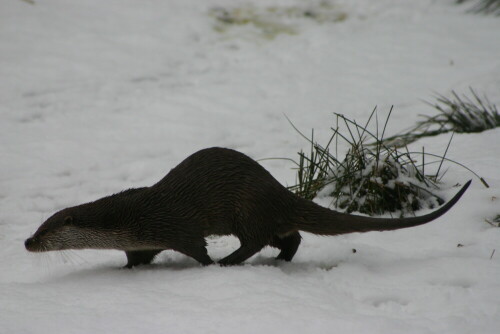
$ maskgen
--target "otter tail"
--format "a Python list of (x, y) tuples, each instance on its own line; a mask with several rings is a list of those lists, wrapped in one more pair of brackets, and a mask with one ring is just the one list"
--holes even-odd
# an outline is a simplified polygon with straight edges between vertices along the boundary
[(404, 218), (376, 218), (346, 214), (324, 208), (310, 201), (306, 201), (302, 202), (297, 212), (298, 218), (295, 223), (298, 229), (303, 231), (321, 235), (332, 235), (359, 232), (378, 231), (393, 230), (411, 227), (427, 223), (439, 217), (448, 211), (459, 200), (472, 181), (470, 179), (458, 192), (451, 200), (437, 210), (423, 216)]

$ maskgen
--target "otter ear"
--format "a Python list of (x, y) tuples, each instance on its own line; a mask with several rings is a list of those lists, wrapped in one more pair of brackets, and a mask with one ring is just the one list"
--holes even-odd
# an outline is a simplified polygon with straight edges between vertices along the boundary
[(72, 216), (69, 216), (65, 217), (63, 223), (65, 224), (63, 225), (68, 225), (72, 224), (73, 220), (73, 217)]

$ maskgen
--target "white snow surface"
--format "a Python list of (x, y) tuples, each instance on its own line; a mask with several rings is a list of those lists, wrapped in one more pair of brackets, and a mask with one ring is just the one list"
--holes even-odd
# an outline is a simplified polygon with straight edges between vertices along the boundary
[[(388, 129), (391, 135), (415, 124), (421, 114), (435, 114), (422, 100), (432, 100), (432, 93), (467, 92), (469, 86), (500, 105), (500, 20), (493, 16), (465, 14), (466, 5), (456, 6), (452, 0), (330, 0), (331, 7), (346, 14), (345, 21), (320, 23), (303, 17), (286, 20), (298, 32), (267, 39), (252, 24), (230, 28), (225, 32), (216, 32), (210, 10), (214, 6), (231, 8), (250, 4), (242, 1), (146, 0), (73, 1), (55, 0), (2, 0), (0, 6), (0, 333), (454, 333), (498, 333), (500, 326), (500, 230), (484, 222), (500, 213), (500, 128), (476, 134), (456, 134), (447, 156), (469, 166), (489, 182), (488, 190), (476, 179), (458, 204), (442, 218), (423, 226), (397, 231), (322, 237), (304, 233), (301, 247), (291, 263), (275, 262), (276, 249), (266, 248), (240, 266), (224, 268), (216, 265), (202, 267), (192, 259), (169, 250), (160, 254), (152, 265), (124, 271), (124, 252), (91, 250), (44, 254), (29, 254), (22, 244), (48, 216), (58, 210), (133, 187), (153, 184), (192, 152), (205, 147), (222, 146), (237, 149), (254, 158), (291, 157), (309, 145), (288, 125), (285, 114), (306, 134), (312, 127), (319, 142), (329, 137), (335, 111), (364, 123), (376, 104), (382, 117), (395, 105)], [(293, 165), (283, 159), (260, 162), (285, 186), (295, 183)], [(234, 237), (209, 238), (209, 255), (217, 261), (239, 246)], [(448, 199), (459, 189), (451, 186), (474, 177), (468, 171), (450, 163), (443, 195)], [(417, 141), (413, 147), (440, 154), (445, 151), (449, 134)], [(320, 1), (258, 0), (252, 6), (264, 10), (269, 6), (313, 6)]]

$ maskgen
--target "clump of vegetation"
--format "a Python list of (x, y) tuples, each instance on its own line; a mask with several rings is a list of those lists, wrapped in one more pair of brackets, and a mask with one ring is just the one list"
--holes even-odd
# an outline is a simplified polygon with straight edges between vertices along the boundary
[(486, 219), (486, 222), (495, 227), (500, 227), (500, 214), (497, 214), (494, 218), (490, 219)]
[[(492, 14), (498, 16), (500, 16), (500, 0), (475, 0), (476, 3), (469, 9), (469, 12), (477, 13)], [(467, 2), (472, 2), (469, 0), (456, 0), (456, 3), (461, 4)]]
[[(356, 211), (371, 215), (399, 212), (401, 216), (407, 213), (411, 213), (422, 208), (432, 208), (443, 203), (443, 199), (436, 194), (437, 184), (442, 175), (441, 168), (432, 175), (426, 175), (425, 166), (431, 162), (425, 162), (426, 152), (417, 153), (386, 146), (383, 139), (390, 113), (386, 120), (382, 133), (378, 132), (378, 126), (375, 134), (367, 130), (370, 121), (376, 113), (375, 108), (364, 127), (342, 115), (337, 114), (337, 127), (332, 129), (333, 133), (326, 145), (321, 145), (314, 140), (314, 135), (309, 138), (301, 134), (311, 144), (309, 153), (299, 152), (299, 160), (297, 164), (297, 184), (288, 188), (303, 198), (313, 199), (320, 193), (332, 197), (335, 206), (348, 212)], [(343, 159), (337, 159), (338, 140), (347, 141), (349, 148)], [(367, 139), (375, 140), (375, 145), (366, 145)], [(339, 121), (345, 129), (345, 135), (340, 132)], [(447, 159), (443, 156), (431, 155), (439, 158), (441, 163)], [(331, 153), (332, 146), (335, 142), (335, 155)], [(422, 161), (418, 166), (416, 160), (419, 155)]]
[(441, 113), (435, 117), (430, 117), (425, 121), (422, 122), (418, 125), (423, 126), (435, 124), (440, 126), (443, 131), (453, 131), (459, 133), (463, 133), (480, 132), (500, 126), (500, 115), (495, 105), (491, 104), (485, 96), (482, 100), (471, 87), (472, 99), (466, 96), (460, 97), (452, 90), (453, 98), (447, 98), (438, 94), (437, 101), (433, 106)]
[(464, 95), (461, 97), (454, 91), (452, 91), (452, 97), (448, 98), (442, 95), (436, 95), (436, 103), (427, 103), (440, 112), (434, 116), (422, 116), (426, 119), (417, 123), (417, 125), (406, 132), (386, 139), (386, 144), (395, 145), (405, 145), (414, 141), (421, 137), (432, 136), (448, 132), (467, 133), (480, 132), (500, 126), (500, 117), (496, 105), (492, 104), (486, 96), (482, 98), (470, 87), (471, 97)]
[[(377, 112), (375, 108), (364, 126), (340, 114), (336, 114), (336, 126), (325, 146), (315, 141), (313, 131), (310, 138), (303, 134), (290, 122), (296, 131), (310, 143), (310, 152), (299, 151), (296, 184), (288, 188), (301, 197), (312, 200), (319, 195), (332, 196), (334, 206), (349, 213), (355, 211), (371, 215), (380, 215), (386, 213), (395, 213), (400, 216), (425, 208), (433, 208), (444, 203), (443, 199), (437, 194), (440, 182), (445, 173), (442, 168), (444, 161), (455, 163), (474, 174), (487, 186), (486, 182), (470, 169), (463, 165), (446, 157), (452, 136), (443, 155), (428, 153), (422, 148), (422, 152), (410, 152), (407, 147), (401, 148), (387, 145), (384, 136), (388, 121), (392, 112), (392, 107), (380, 134), (379, 130)], [(349, 148), (343, 159), (338, 159), (338, 141), (346, 142)], [(367, 127), (375, 115), (376, 125), (375, 133), (371, 132)], [(431, 164), (439, 164), (432, 174), (426, 166)]]
[(236, 6), (231, 8), (217, 7), (211, 9), (209, 14), (217, 20), (214, 29), (219, 32), (226, 32), (229, 28), (239, 26), (252, 26), (258, 30), (263, 37), (270, 39), (274, 38), (280, 34), (286, 34), (293, 35), (298, 33), (297, 22), (302, 19), (314, 21), (318, 23), (333, 22), (339, 22), (347, 19), (347, 14), (339, 10), (327, 1), (321, 1), (321, 2), (304, 6), (272, 6), (261, 8), (250, 5)]

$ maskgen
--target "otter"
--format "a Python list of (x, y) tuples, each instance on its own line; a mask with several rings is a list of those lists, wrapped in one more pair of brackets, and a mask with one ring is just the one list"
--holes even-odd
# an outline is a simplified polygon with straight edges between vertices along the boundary
[(435, 211), (422, 216), (406, 218), (376, 218), (347, 214), (331, 210), (299, 197), (280, 184), (270, 173), (254, 160), (240, 152), (231, 149), (215, 147), (201, 150), (191, 155), (174, 168), (162, 179), (152, 186), (126, 190), (88, 203), (64, 209), (49, 217), (25, 243), (26, 249), (31, 252), (40, 252), (70, 249), (114, 249), (126, 251), (127, 268), (150, 263), (157, 254), (164, 250), (171, 249), (182, 253), (205, 265), (214, 263), (207, 253), (205, 237), (212, 235), (235, 235), (240, 241), (240, 248), (217, 262), (222, 265), (235, 265), (241, 263), (268, 245), (279, 249), (278, 260), (292, 261), (301, 241), (300, 230), (320, 235), (335, 235), (358, 232), (394, 230), (425, 224), (443, 215), (459, 200), (470, 184), (470, 179), (450, 201)]

